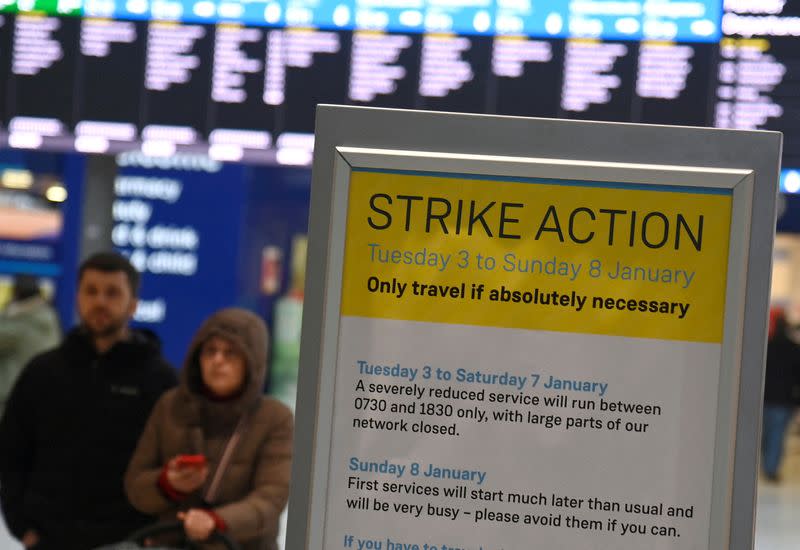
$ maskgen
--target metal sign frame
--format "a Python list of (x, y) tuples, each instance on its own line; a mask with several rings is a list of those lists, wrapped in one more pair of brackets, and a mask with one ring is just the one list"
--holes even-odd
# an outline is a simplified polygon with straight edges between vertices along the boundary
[(308, 264), (297, 402), (295, 447), (287, 538), (288, 549), (322, 550), (328, 485), (344, 248), (350, 172), (354, 169), (380, 169), (462, 173), (504, 177), (529, 177), (729, 189), (733, 196), (725, 317), (717, 410), (709, 549), (751, 550), (753, 542), (761, 406), (772, 249), (782, 136), (778, 133), (487, 116), (331, 106), (318, 107), (309, 232)]

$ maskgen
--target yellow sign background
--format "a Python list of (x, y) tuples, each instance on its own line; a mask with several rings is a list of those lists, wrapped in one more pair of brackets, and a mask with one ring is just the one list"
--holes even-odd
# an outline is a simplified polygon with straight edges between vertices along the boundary
[[(621, 184), (614, 186), (584, 182), (534, 182), (379, 171), (351, 172), (343, 278), (342, 315), (418, 321), (720, 343), (722, 338), (732, 199), (731, 194), (679, 188), (673, 190)], [(455, 212), (448, 220), (451, 234), (444, 234), (437, 220), (427, 233), (423, 215), (415, 215), (409, 231), (405, 227), (405, 203), (392, 205), (393, 223), (386, 230), (373, 229), (367, 219), (379, 225), (387, 218), (370, 208), (370, 197), (377, 193), (442, 197), (454, 204), (459, 200), (481, 204), (507, 202), (524, 204), (506, 214), (520, 221), (506, 226), (508, 231), (521, 235), (520, 240), (497, 238), (498, 207), (492, 210), (494, 237), (488, 237), (478, 224), (472, 235), (454, 233)], [(590, 222), (587, 216), (576, 217), (576, 234), (586, 236), (591, 229), (598, 233), (589, 244), (572, 243), (567, 234), (567, 213), (577, 208), (635, 210), (640, 217), (657, 210), (673, 221), (679, 212), (691, 221), (703, 214), (703, 248), (698, 252), (684, 233), (679, 250), (675, 249), (673, 235), (662, 249), (647, 248), (639, 238), (631, 248), (627, 218), (617, 218), (614, 245), (609, 246), (604, 222)], [(585, 306), (579, 311), (574, 307), (490, 301), (488, 291), (503, 287), (514, 290), (586, 296)], [(388, 250), (450, 254), (451, 261), (444, 271), (434, 267), (371, 261), (371, 243)], [(536, 259), (582, 265), (576, 278), (504, 270), (504, 256), (510, 253), (523, 260)], [(674, 283), (610, 279), (619, 265), (694, 272), (691, 284)], [(594, 297), (690, 304), (684, 318), (670, 314), (593, 307)], [(466, 294), (463, 298), (420, 296), (411, 294), (411, 282), (459, 287), (465, 282)], [(543, 233), (539, 240), (534, 239), (550, 204), (556, 207), (565, 239), (562, 243), (554, 232)], [(369, 291), (367, 283), (369, 279), (409, 284), (404, 295)], [(477, 269), (476, 254), (495, 258), (495, 270)], [(473, 284), (486, 286), (480, 300), (469, 296)], [(425, 204), (418, 201), (413, 205), (415, 214), (425, 214)], [(601, 266), (598, 277), (589, 276), (590, 265)], [(469, 257), (467, 268), (462, 266), (465, 251)]]

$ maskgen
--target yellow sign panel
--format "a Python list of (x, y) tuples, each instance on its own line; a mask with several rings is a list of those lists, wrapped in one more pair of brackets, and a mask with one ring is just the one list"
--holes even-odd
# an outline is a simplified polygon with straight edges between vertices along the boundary
[(615, 185), (586, 182), (517, 180), (498, 178), (363, 170), (351, 173), (341, 314), (352, 316), (720, 343), (722, 338), (732, 199), (729, 191), (622, 184)]

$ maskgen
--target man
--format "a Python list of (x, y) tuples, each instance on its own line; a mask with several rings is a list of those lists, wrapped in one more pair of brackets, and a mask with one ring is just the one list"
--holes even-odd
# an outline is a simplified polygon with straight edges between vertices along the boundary
[(129, 329), (128, 324), (136, 309), (139, 275), (127, 259), (115, 253), (100, 253), (89, 258), (80, 266), (77, 299), (80, 325), (67, 334), (60, 346), (31, 360), (20, 376), (10, 396), (5, 413), (0, 423), (0, 505), (10, 532), (28, 548), (39, 550), (86, 550), (122, 539), (150, 520), (130, 507), (124, 494), (123, 474), (153, 405), (164, 391), (177, 383), (174, 372), (161, 356), (158, 342), (152, 334)]
[(768, 481), (776, 483), (780, 481), (779, 473), (783, 458), (787, 433), (800, 401), (800, 345), (794, 340), (795, 336), (783, 310), (775, 308), (770, 314), (770, 328), (767, 348), (762, 421), (762, 457), (761, 466)]
[(61, 337), (61, 330), (56, 312), (43, 296), (37, 279), (30, 275), (20, 274), (15, 277), (11, 301), (0, 314), (0, 415), (4, 409), (6, 401), (17, 378), (23, 367), (35, 356), (57, 345)]

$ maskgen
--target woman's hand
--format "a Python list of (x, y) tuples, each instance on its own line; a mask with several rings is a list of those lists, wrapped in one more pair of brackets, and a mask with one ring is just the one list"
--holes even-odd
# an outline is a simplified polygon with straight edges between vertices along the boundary
[(208, 476), (209, 470), (207, 465), (199, 466), (182, 466), (178, 464), (178, 457), (175, 457), (167, 463), (167, 480), (172, 488), (182, 493), (187, 494), (191, 493), (202, 487)]
[(187, 512), (178, 512), (177, 518), (183, 522), (185, 531), (187, 536), (190, 540), (201, 542), (207, 540), (213, 532), (216, 526), (215, 520), (210, 514), (203, 510), (199, 509), (191, 509)]
[(21, 541), (22, 545), (27, 549), (36, 546), (39, 542), (39, 537), (37, 532), (33, 530), (28, 530), (24, 535)]

